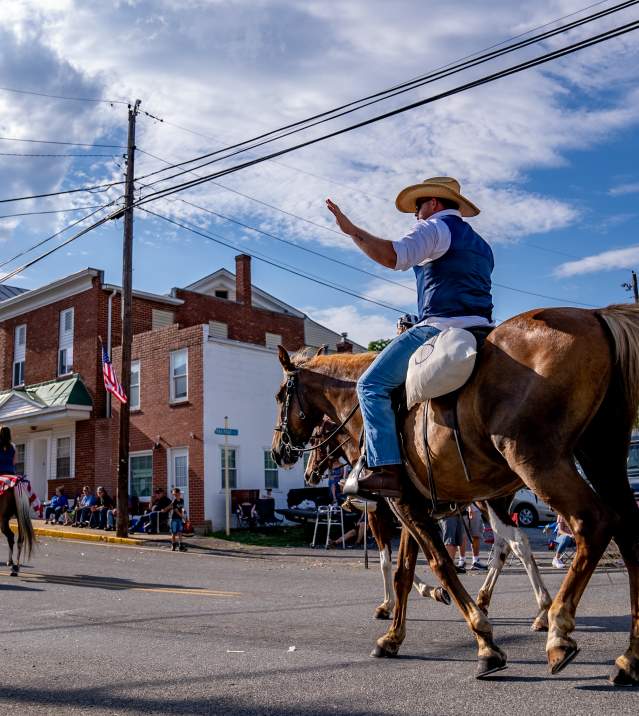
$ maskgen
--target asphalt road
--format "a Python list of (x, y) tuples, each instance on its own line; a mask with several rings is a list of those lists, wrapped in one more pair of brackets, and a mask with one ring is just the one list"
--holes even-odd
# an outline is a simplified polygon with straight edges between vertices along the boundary
[[(474, 643), (455, 608), (424, 600), (414, 592), (409, 605), (408, 635), (399, 659), (380, 661), (369, 656), (374, 641), (388, 625), (371, 618), (382, 595), (378, 569), (363, 570), (360, 551), (271, 554), (251, 550), (173, 553), (164, 548), (139, 548), (45, 539), (19, 579), (10, 578), (6, 568), (0, 568), (3, 667), (0, 679), (0, 713), (41, 714), (305, 714), (483, 714), (635, 714), (639, 714), (639, 690), (616, 689), (605, 682), (614, 658), (625, 649), (629, 627), (628, 581), (624, 572), (597, 572), (579, 608), (576, 637), (582, 650), (576, 661), (557, 677), (547, 675), (543, 636), (528, 631), (535, 604), (524, 574), (510, 566), (498, 585), (492, 611), (497, 641), (509, 654), (509, 668), (487, 682), (473, 679), (476, 657)], [(463, 578), (475, 594), (482, 576), (469, 573)], [(548, 570), (547, 584), (554, 594), (560, 575)]]

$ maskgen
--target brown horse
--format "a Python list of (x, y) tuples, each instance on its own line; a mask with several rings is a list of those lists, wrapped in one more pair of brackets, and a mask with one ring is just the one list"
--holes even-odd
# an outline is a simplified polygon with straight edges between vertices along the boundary
[[(470, 481), (463, 475), (456, 450), (449, 401), (445, 397), (412, 409), (401, 422), (407, 476), (402, 497), (390, 502), (394, 511), (427, 556), (431, 568), (455, 600), (478, 643), (478, 678), (506, 667), (506, 655), (494, 642), (491, 624), (461, 584), (429, 509), (431, 497), (427, 477), (427, 461), (432, 464), (439, 500), (461, 503), (507, 496), (523, 484), (568, 519), (576, 539), (576, 556), (549, 611), (549, 631), (546, 649), (551, 674), (559, 673), (579, 652), (572, 636), (577, 605), (608, 542), (615, 537), (629, 574), (632, 623), (629, 647), (616, 661), (613, 683), (639, 685), (639, 510), (633, 498), (626, 474), (626, 462), (632, 426), (639, 403), (639, 305), (622, 305), (594, 310), (562, 308), (534, 310), (513, 318), (497, 327), (484, 343), (474, 375), (457, 396), (457, 409)], [(325, 414), (340, 424), (356, 404), (356, 381), (374, 358), (371, 354), (326, 356), (292, 360), (282, 347), (279, 355), (286, 377), (276, 397), (281, 411), (273, 439), (273, 456), (280, 466), (291, 466)], [(390, 633), (378, 641), (379, 653), (396, 653), (403, 636)], [(352, 439), (359, 435), (362, 419), (356, 414), (346, 427)], [(587, 474), (589, 485), (578, 473), (573, 459), (575, 454)], [(425, 420), (428, 449), (423, 438)]]
[[(395, 597), (391, 589), (392, 577), (392, 539), (395, 529), (395, 523), (391, 509), (384, 499), (369, 502), (368, 523), (378, 548), (384, 589), (384, 601), (375, 609), (374, 617), (378, 619), (389, 619), (395, 607)], [(322, 467), (326, 465), (331, 458), (345, 458), (351, 465), (354, 461), (348, 456), (353, 454), (353, 445), (347, 446), (351, 441), (348, 436), (326, 440), (338, 426), (326, 417), (314, 431), (310, 440), (311, 451), (304, 475), (306, 484), (317, 485), (321, 479)], [(414, 573), (415, 569), (413, 563), (410, 581), (421, 596), (449, 605), (451, 601), (450, 596), (441, 586), (432, 586), (421, 581)], [(412, 555), (401, 540), (398, 555), (398, 563), (410, 563)], [(415, 560), (417, 555), (417, 545), (403, 527), (402, 531), (414, 546)], [(360, 502), (356, 498), (345, 501), (360, 510)]]
[[(491, 525), (494, 536), (494, 558), (478, 595), (477, 604), (487, 615), (494, 588), (508, 556), (512, 550), (522, 563), (530, 580), (538, 607), (538, 612), (531, 626), (532, 631), (548, 631), (548, 611), (552, 600), (544, 584), (525, 533), (510, 522), (508, 509), (513, 496), (509, 496), (477, 503), (484, 517)], [(392, 629), (394, 633), (405, 633), (406, 601), (409, 595), (411, 583), (422, 596), (450, 603), (450, 595), (440, 587), (431, 587), (414, 575), (418, 546), (406, 529), (402, 528), (402, 538), (397, 558), (398, 571), (395, 577), (395, 588), (397, 603), (390, 597), (391, 555), (391, 539), (393, 528), (392, 512), (385, 500), (379, 499), (376, 511), (371, 513), (370, 526), (380, 551), (380, 562), (384, 583), (385, 600), (376, 610), (375, 616), (382, 619), (389, 618), (389, 612), (396, 607)], [(306, 484), (315, 485), (320, 481), (322, 468), (331, 458), (342, 457), (352, 466), (360, 458), (360, 446), (329, 418), (325, 417), (320, 425), (313, 431), (309, 444), (313, 449), (305, 471)]]
[[(14, 486), (4, 491), (0, 496), (0, 530), (7, 538), (9, 549), (9, 557), (7, 565), (11, 567), (11, 576), (18, 576), (20, 567), (20, 561), (23, 547), (26, 542), (26, 550), (27, 556), (31, 555), (35, 537), (30, 515), (31, 508), (25, 482), (19, 482)], [(14, 516), (17, 520), (18, 532), (17, 556), (15, 563), (13, 559), (14, 535), (9, 522)]]

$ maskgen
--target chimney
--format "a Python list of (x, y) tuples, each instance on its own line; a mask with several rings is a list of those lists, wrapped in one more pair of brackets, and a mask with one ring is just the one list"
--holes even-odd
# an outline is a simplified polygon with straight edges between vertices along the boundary
[(342, 338), (336, 345), (336, 349), (338, 353), (353, 353), (353, 344), (347, 340), (347, 332), (341, 333)]
[(244, 254), (235, 256), (236, 266), (236, 301), (247, 306), (251, 306), (252, 302), (251, 271), (251, 257)]

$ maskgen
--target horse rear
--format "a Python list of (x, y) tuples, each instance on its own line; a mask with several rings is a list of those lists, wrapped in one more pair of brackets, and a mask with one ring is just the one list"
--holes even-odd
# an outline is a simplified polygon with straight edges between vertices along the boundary
[[(28, 491), (25, 482), (18, 482), (14, 487), (10, 487), (0, 494), (0, 530), (7, 538), (9, 549), (9, 556), (7, 565), (11, 567), (11, 576), (19, 576), (20, 563), (23, 547), (26, 547), (27, 558), (31, 555), (35, 539), (35, 535), (30, 515), (31, 507)], [(14, 535), (10, 525), (10, 520), (16, 517), (18, 528), (18, 545), (16, 561), (13, 561)]]

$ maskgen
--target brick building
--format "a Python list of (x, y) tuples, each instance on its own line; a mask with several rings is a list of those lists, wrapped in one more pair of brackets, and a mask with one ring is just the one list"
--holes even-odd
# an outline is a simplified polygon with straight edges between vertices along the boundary
[[(330, 350), (364, 350), (295, 309), (252, 285), (250, 256), (236, 256), (236, 275), (223, 268), (195, 283), (162, 296), (134, 290), (130, 450), (130, 492), (148, 500), (154, 487), (178, 485), (186, 492), (189, 513), (196, 524), (212, 522), (217, 529), (224, 514), (221, 484), (222, 445), (213, 432), (228, 414), (241, 434), (229, 448), (232, 485), (258, 489), (272, 484), (281, 501), (289, 487), (300, 485), (301, 468), (281, 476), (267, 455), (275, 417), (274, 393), (282, 374), (274, 351), (280, 343), (290, 350), (327, 344)], [(38, 494), (50, 496), (57, 485), (64, 484), (68, 494), (74, 496), (83, 484), (100, 485), (115, 493), (118, 431), (117, 400), (112, 407), (103, 386), (100, 340), (110, 347), (115, 368), (119, 368), (121, 331), (120, 288), (104, 283), (102, 271), (90, 268), (39, 288), (21, 292), (13, 289), (0, 296), (0, 423), (11, 426), (19, 469), (29, 476)]]

